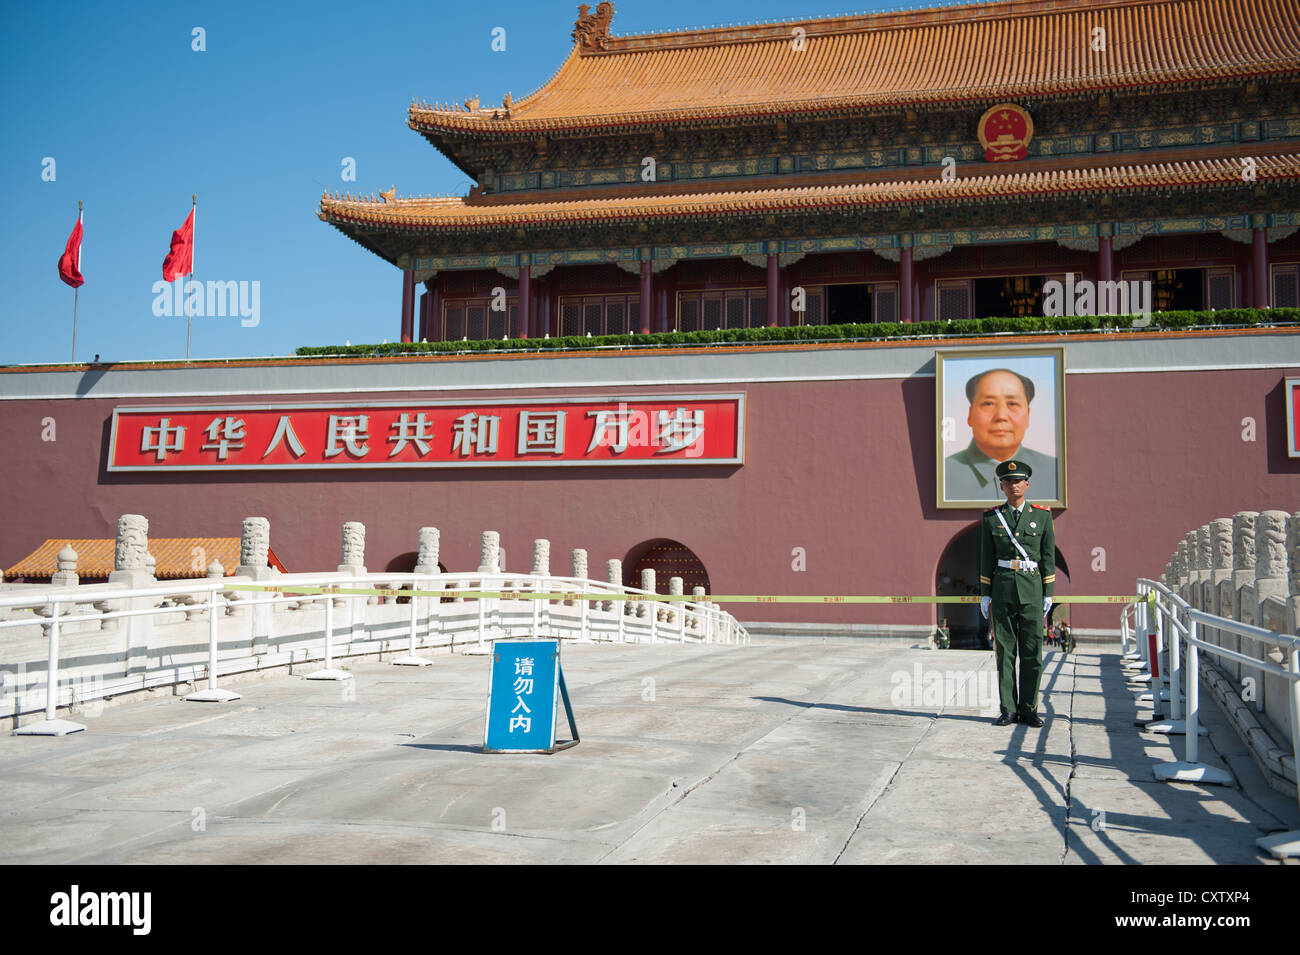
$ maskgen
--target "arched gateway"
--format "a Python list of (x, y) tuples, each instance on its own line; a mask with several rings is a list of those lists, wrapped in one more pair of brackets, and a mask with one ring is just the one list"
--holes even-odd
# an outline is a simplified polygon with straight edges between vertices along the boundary
[(657, 592), (668, 593), (668, 580), (675, 576), (683, 578), (683, 593), (691, 595), (694, 587), (703, 586), (706, 593), (711, 593), (708, 574), (701, 560), (685, 545), (671, 539), (653, 539), (634, 546), (629, 550), (623, 563), (625, 585), (640, 587), (641, 573), (644, 569), (654, 569)]
[[(976, 522), (954, 536), (938, 561), (935, 579), (935, 596), (979, 596), (980, 524)], [(946, 617), (951, 637), (951, 647), (955, 649), (984, 649), (987, 645), (984, 640), (988, 626), (980, 614), (978, 604), (938, 604), (934, 622)], [(1058, 547), (1055, 552), (1056, 572), (1056, 594), (1068, 593), (1069, 569)]]

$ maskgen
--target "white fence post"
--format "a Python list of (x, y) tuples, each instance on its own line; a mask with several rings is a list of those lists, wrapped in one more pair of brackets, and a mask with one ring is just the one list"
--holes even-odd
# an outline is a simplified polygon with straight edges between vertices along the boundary
[(61, 736), (85, 730), (84, 725), (67, 720), (58, 719), (56, 715), (58, 698), (58, 652), (60, 625), (59, 618), (59, 601), (52, 601), (52, 613), (50, 626), (45, 719), (22, 727), (14, 731), (14, 735)]
[(392, 665), (421, 667), (431, 665), (432, 661), (421, 657), (416, 654), (418, 622), (418, 601), (426, 598), (417, 598), (413, 592), (420, 589), (417, 581), (413, 577), (411, 589), (413, 594), (409, 599), (410, 604), (409, 625), (409, 646), (407, 655), (393, 660)]
[[(218, 628), (218, 607), (219, 591), (214, 587), (210, 594), (207, 608), (209, 640), (208, 679), (207, 689), (186, 695), (183, 700), (198, 702), (228, 702), (240, 699), (241, 695), (228, 690), (219, 689), (217, 685)], [(256, 610), (249, 616), (256, 618)]]
[(324, 664), (323, 668), (306, 675), (305, 679), (314, 680), (343, 680), (352, 678), (351, 673), (333, 668), (334, 601), (327, 596), (325, 600), (326, 606)]

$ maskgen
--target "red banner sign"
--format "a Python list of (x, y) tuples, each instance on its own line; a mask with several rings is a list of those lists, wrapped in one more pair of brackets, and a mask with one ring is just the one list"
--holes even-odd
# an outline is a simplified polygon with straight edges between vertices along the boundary
[(702, 396), (649, 396), (600, 401), (584, 398), (520, 402), (426, 402), (277, 406), (115, 408), (108, 459), (108, 471), (215, 470), (338, 468), (702, 464), (743, 464), (744, 395)]

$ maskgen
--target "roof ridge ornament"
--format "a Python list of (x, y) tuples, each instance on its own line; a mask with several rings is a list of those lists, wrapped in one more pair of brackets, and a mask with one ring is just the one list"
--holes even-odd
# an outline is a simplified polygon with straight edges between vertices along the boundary
[(597, 5), (595, 15), (591, 14), (589, 4), (578, 4), (578, 16), (572, 36), (578, 46), (583, 50), (607, 50), (609, 45), (609, 28), (614, 12), (614, 4), (609, 0), (602, 0)]

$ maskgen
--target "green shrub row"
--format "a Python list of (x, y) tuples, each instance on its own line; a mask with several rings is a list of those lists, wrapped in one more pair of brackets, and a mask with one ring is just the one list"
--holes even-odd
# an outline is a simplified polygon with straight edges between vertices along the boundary
[[(715, 344), (755, 342), (829, 342), (859, 340), (905, 340), (919, 338), (959, 338), (984, 336), (997, 333), (1059, 333), (1101, 330), (1132, 329), (1142, 316), (1085, 316), (988, 318), (942, 322), (900, 323), (896, 322), (809, 326), (741, 328), (710, 331), (657, 333), (645, 335), (569, 336), (541, 339), (526, 339), (392, 343), (336, 346), (304, 346), (297, 349), (298, 356), (374, 356), (476, 352), (570, 350), (625, 346), (703, 346)], [(1149, 325), (1139, 325), (1141, 329), (1170, 330), (1212, 326), (1246, 326), (1260, 324), (1290, 324), (1300, 322), (1300, 308), (1173, 311), (1151, 314)]]

